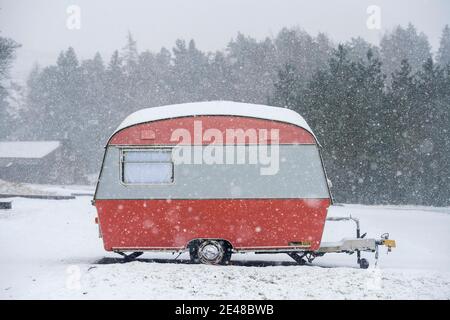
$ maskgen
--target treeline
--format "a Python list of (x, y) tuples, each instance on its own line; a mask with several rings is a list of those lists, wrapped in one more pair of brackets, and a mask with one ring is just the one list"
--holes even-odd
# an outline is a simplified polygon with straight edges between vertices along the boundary
[(410, 203), (442, 206), (450, 203), (450, 63), (443, 67), (434, 63), (430, 57), (421, 68), (414, 73), (407, 60), (402, 60), (400, 68), (392, 73), (390, 82), (386, 82), (386, 76), (382, 73), (380, 60), (374, 57), (370, 49), (365, 60), (351, 61), (345, 46), (339, 46), (325, 69), (316, 73), (305, 88), (300, 84), (295, 67), (288, 66), (280, 72), (272, 102), (276, 105), (284, 105), (303, 114), (310, 123), (323, 147), (325, 163), (334, 186), (333, 191), (337, 200), (364, 203)]
[(36, 67), (30, 74), (20, 110), (8, 131), (8, 139), (42, 139), (63, 140), (70, 151), (66, 162), (61, 164), (59, 175), (63, 183), (83, 182), (85, 175), (98, 173), (104, 145), (109, 135), (125, 116), (141, 108), (177, 103), (210, 100), (229, 100), (267, 104), (291, 108), (305, 116), (324, 147), (324, 156), (336, 199), (340, 202), (385, 203), (404, 203), (434, 205), (450, 205), (449, 149), (450, 63), (450, 29), (444, 28), (438, 53), (433, 57), (427, 37), (410, 25), (405, 28), (399, 27), (384, 36), (379, 46), (374, 46), (359, 37), (336, 46), (324, 33), (313, 36), (299, 29), (283, 29), (274, 37), (259, 41), (241, 34), (231, 41), (223, 51), (205, 52), (198, 49), (194, 41), (177, 40), (171, 51), (163, 47), (159, 52), (139, 51), (130, 33), (125, 47), (117, 51), (106, 61), (98, 53), (91, 59), (80, 60), (72, 47), (61, 53), (55, 64), (44, 68)]

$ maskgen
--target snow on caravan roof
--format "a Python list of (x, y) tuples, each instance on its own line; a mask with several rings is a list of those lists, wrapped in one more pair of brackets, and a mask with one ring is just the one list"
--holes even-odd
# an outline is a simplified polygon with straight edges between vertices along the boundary
[(206, 102), (200, 102), (179, 104), (157, 107), (148, 108), (137, 111), (128, 116), (119, 126), (112, 135), (125, 128), (138, 124), (154, 121), (189, 116), (212, 115), (227, 115), (249, 117), (278, 121), (293, 124), (305, 129), (312, 134), (315, 138), (314, 134), (304, 118), (294, 111), (284, 108), (228, 101), (210, 101)]

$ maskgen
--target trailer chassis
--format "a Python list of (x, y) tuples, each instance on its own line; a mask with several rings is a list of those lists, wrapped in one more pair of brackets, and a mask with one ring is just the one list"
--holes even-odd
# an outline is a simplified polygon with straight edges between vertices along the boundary
[[(386, 246), (389, 253), (396, 245), (395, 240), (389, 239), (389, 233), (382, 234), (379, 239), (365, 238), (368, 233), (361, 234), (359, 219), (351, 216), (327, 217), (326, 221), (333, 221), (337, 222), (344, 221), (354, 221), (356, 228), (356, 238), (345, 238), (337, 242), (322, 242), (321, 245), (317, 251), (301, 251), (297, 252), (291, 251), (286, 253), (299, 264), (306, 264), (306, 261), (310, 263), (317, 257), (322, 256), (327, 253), (341, 253), (354, 254), (356, 251), (357, 259), (357, 263), (362, 269), (366, 269), (369, 267), (369, 263), (367, 259), (361, 257), (361, 252), (375, 252), (375, 265), (377, 264), (379, 256), (379, 246)], [(266, 252), (257, 252), (260, 253), (268, 253)]]
[[(389, 239), (389, 233), (382, 234), (379, 239), (370, 238), (366, 238), (367, 233), (361, 234), (359, 219), (351, 216), (327, 217), (327, 221), (339, 222), (344, 221), (353, 221), (355, 224), (355, 229), (356, 237), (352, 238), (344, 238), (337, 242), (322, 242), (318, 250), (310, 251), (306, 249), (295, 247), (287, 249), (259, 249), (255, 250), (245, 249), (235, 249), (229, 246), (225, 253), (229, 259), (232, 253), (254, 252), (256, 254), (264, 254), (285, 253), (300, 265), (304, 265), (307, 263), (312, 263), (315, 258), (325, 255), (327, 253), (346, 253), (350, 255), (356, 253), (357, 263), (362, 269), (366, 269), (370, 266), (367, 259), (361, 257), (361, 252), (375, 252), (375, 266), (379, 257), (379, 246), (386, 246), (389, 252), (397, 246), (395, 240)], [(143, 251), (136, 251), (130, 248), (129, 249), (113, 250), (115, 252), (123, 256), (125, 262), (129, 262), (134, 260), (143, 254)], [(189, 247), (174, 251), (179, 255), (187, 250), (191, 253), (191, 260), (197, 260), (192, 258), (192, 246), (187, 246)], [(212, 243), (225, 242), (220, 239), (199, 239), (195, 241), (205, 240)], [(127, 254), (125, 251), (132, 252)], [(173, 251), (168, 248), (167, 251)]]

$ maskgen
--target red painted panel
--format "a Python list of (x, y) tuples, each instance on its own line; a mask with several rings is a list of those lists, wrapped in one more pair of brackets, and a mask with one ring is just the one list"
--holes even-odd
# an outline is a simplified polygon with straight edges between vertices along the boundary
[(287, 248), (290, 241), (311, 241), (311, 251), (319, 248), (326, 217), (326, 213), (330, 203), (330, 199), (234, 199), (226, 200), (212, 199), (210, 200), (97, 200), (95, 204), (97, 208), (105, 249), (110, 251), (114, 248), (147, 249), (156, 248), (165, 249), (185, 247), (190, 240), (197, 238), (217, 238), (229, 240), (235, 248), (257, 249), (274, 247)]
[[(193, 116), (156, 121), (137, 125), (122, 130), (115, 134), (111, 139), (109, 144), (120, 145), (138, 145), (177, 144), (170, 140), (173, 131), (180, 128), (187, 129), (190, 133), (193, 140), (194, 136), (194, 121), (201, 121), (202, 128), (203, 132), (208, 129), (219, 129), (224, 136), (227, 129), (241, 129), (245, 130), (250, 129), (279, 129), (279, 143), (316, 144), (315, 139), (307, 130), (291, 124), (268, 120), (234, 116), (201, 116), (191, 117)], [(154, 139), (141, 139), (150, 131), (154, 132)], [(201, 144), (209, 144), (214, 142), (201, 140)]]

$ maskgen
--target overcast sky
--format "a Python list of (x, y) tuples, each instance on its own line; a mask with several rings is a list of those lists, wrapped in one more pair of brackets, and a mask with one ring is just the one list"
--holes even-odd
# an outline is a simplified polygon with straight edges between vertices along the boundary
[[(282, 27), (299, 26), (310, 33), (325, 32), (335, 41), (344, 41), (357, 36), (361, 36), (376, 44), (384, 33), (399, 24), (405, 26), (410, 21), (421, 31), (427, 34), (435, 51), (437, 48), (441, 32), (445, 24), (450, 24), (450, 0), (324, 0), (320, 1), (280, 0), (95, 0), (0, 0), (0, 30), (2, 36), (10, 37), (22, 44), (12, 74), (15, 79), (23, 79), (33, 64), (37, 61), (42, 65), (53, 63), (59, 52), (71, 45), (82, 58), (90, 57), (98, 50), (108, 59), (113, 50), (122, 48), (129, 30), (137, 41), (139, 51), (148, 49), (155, 51), (164, 46), (171, 49), (176, 38), (194, 39), (200, 49), (211, 51), (225, 48), (230, 39), (236, 36), (238, 31), (259, 39), (269, 36), (275, 36)], [(367, 8), (372, 5), (380, 7), (381, 29), (369, 29), (366, 24), (368, 17)], [(69, 17), (66, 9), (71, 5), (77, 5), (80, 9), (80, 29), (68, 29), (66, 25)]]

